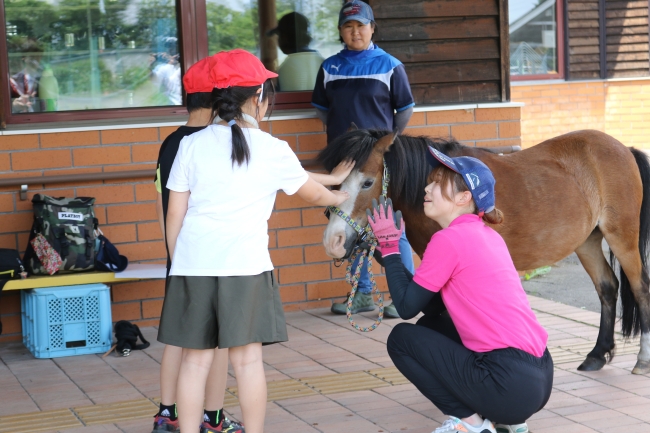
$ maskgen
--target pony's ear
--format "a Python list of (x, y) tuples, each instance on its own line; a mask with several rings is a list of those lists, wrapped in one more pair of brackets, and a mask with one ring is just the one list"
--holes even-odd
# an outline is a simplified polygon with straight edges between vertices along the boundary
[(375, 144), (373, 151), (379, 153), (383, 156), (390, 148), (394, 142), (397, 137), (397, 129), (393, 133), (389, 133), (384, 136), (378, 140)]
[(357, 125), (353, 122), (352, 121), (349, 127), (346, 132), (354, 131), (359, 129)]

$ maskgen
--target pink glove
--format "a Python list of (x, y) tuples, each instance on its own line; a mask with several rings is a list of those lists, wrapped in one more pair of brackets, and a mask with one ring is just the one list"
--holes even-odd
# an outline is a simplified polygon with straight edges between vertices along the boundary
[(378, 247), (383, 257), (394, 254), (399, 254), (399, 241), (404, 229), (402, 222), (401, 211), (397, 211), (393, 216), (392, 202), (389, 198), (387, 202), (381, 196), (379, 205), (374, 198), (372, 202), (373, 207), (373, 211), (367, 210), (368, 220), (374, 234), (378, 241)]

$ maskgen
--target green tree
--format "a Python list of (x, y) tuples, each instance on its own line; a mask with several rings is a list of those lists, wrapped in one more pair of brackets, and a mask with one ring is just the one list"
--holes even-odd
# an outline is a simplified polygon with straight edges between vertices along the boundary
[(207, 6), (208, 45), (210, 54), (225, 50), (230, 50), (236, 48), (241, 48), (252, 52), (256, 52), (258, 47), (258, 31), (257, 8), (247, 8), (242, 12), (236, 11), (231, 9), (226, 6), (209, 2)]

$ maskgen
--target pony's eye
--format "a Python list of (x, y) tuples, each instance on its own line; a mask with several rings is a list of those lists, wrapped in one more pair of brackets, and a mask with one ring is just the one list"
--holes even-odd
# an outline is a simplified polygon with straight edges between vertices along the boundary
[(367, 180), (363, 183), (362, 187), (363, 189), (367, 189), (371, 187), (374, 183), (374, 180)]

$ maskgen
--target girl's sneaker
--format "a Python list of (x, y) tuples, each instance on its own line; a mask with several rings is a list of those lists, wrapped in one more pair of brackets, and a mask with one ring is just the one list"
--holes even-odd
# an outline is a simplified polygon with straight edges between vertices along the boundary
[(152, 433), (171, 432), (177, 433), (180, 432), (179, 424), (179, 420), (172, 421), (169, 417), (163, 416), (157, 414), (154, 418), (154, 423)]
[(526, 423), (519, 424), (511, 425), (500, 424), (496, 424), (495, 428), (496, 428), (497, 433), (529, 433), (528, 427)]
[(493, 425), (488, 419), (484, 419), (483, 424), (478, 427), (474, 427), (470, 425), (455, 417), (452, 416), (447, 420), (438, 428), (432, 433), (497, 433)]
[(211, 425), (207, 422), (203, 422), (201, 426), (200, 432), (203, 433), (245, 433), (245, 429), (243, 425), (235, 421), (229, 420), (226, 416), (219, 425), (215, 427)]

